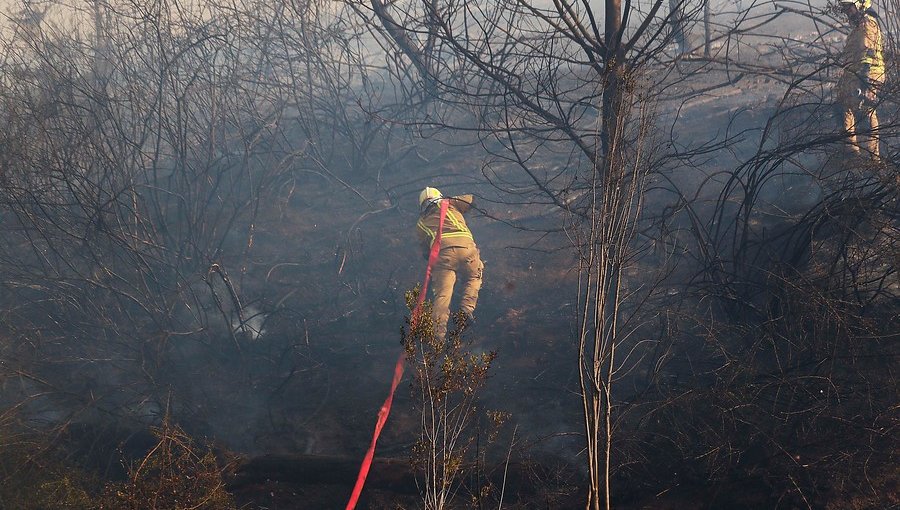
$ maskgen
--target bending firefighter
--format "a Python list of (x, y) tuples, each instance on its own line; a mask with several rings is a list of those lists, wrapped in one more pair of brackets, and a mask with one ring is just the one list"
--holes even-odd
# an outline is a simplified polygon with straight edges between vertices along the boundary
[[(858, 154), (864, 148), (874, 156), (879, 156), (878, 121), (876, 110), (877, 95), (885, 80), (885, 68), (883, 54), (884, 43), (876, 12), (871, 9), (871, 0), (839, 0), (839, 5), (852, 27), (840, 60), (843, 69), (843, 73), (837, 85), (837, 99), (843, 115), (843, 128), (847, 134), (851, 150)], [(863, 133), (867, 134), (867, 142), (864, 146), (859, 139)], [(868, 129), (860, 129), (863, 125)]]
[(439, 256), (432, 270), (432, 277), (434, 332), (439, 339), (445, 336), (450, 313), (450, 305), (455, 283), (459, 280), (462, 290), (459, 308), (470, 320), (474, 318), (474, 312), (481, 287), (484, 267), (477, 246), (463, 216), (471, 207), (473, 200), (472, 195), (466, 195), (444, 198), (438, 189), (427, 187), (419, 194), (420, 215), (417, 224), (417, 230), (425, 258), (427, 259), (437, 233), (440, 219), (441, 201), (448, 200), (448, 206), (441, 237)]

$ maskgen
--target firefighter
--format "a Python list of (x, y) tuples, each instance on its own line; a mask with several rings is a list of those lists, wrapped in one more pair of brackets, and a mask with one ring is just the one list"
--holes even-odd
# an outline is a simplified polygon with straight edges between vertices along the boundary
[[(879, 156), (878, 121), (876, 110), (877, 95), (885, 77), (885, 69), (883, 55), (884, 44), (877, 13), (871, 9), (871, 0), (838, 0), (840, 9), (846, 16), (852, 28), (840, 58), (843, 73), (837, 85), (837, 99), (843, 115), (843, 128), (847, 134), (851, 151), (857, 154), (864, 148), (875, 157)], [(858, 128), (867, 124), (867, 139), (865, 145), (861, 145), (860, 135), (864, 132)]]
[(469, 321), (473, 320), (479, 292), (481, 288), (484, 266), (470, 230), (463, 215), (473, 204), (473, 195), (464, 195), (445, 198), (437, 188), (427, 187), (419, 195), (420, 214), (417, 224), (417, 230), (425, 258), (428, 258), (439, 224), (442, 199), (449, 201), (443, 228), (438, 258), (432, 270), (432, 280), (434, 332), (439, 339), (445, 337), (450, 313), (450, 305), (455, 283), (459, 281), (462, 291), (459, 307)]

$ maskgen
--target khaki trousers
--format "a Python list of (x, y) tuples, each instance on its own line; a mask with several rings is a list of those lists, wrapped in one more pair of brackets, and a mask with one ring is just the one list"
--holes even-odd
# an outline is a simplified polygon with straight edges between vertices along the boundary
[(459, 309), (464, 312), (471, 315), (475, 310), (480, 289), (482, 285), (484, 266), (478, 249), (474, 243), (469, 246), (449, 246), (441, 249), (432, 274), (432, 291), (434, 296), (433, 307), (434, 329), (435, 335), (439, 338), (445, 337), (447, 333), (447, 325), (450, 314), (450, 306), (455, 284), (458, 280), (462, 288)]
[[(850, 147), (854, 152), (859, 153), (864, 149), (874, 156), (879, 156), (879, 141), (878, 134), (879, 123), (877, 114), (874, 108), (851, 106), (843, 105), (843, 126), (845, 131), (848, 135), (848, 140)], [(864, 137), (860, 132), (859, 127), (868, 123), (868, 132), (864, 134), (866, 141), (864, 145), (859, 138)]]

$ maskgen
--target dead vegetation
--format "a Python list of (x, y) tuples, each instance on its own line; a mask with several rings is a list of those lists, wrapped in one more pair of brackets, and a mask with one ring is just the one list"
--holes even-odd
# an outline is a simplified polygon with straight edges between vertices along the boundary
[[(88, 2), (67, 22), (28, 2), (3, 37), (4, 59), (0, 66), (0, 231), (0, 422), (0, 506), (7, 508), (229, 508), (245, 505), (309, 508), (339, 505), (342, 478), (365, 443), (398, 343), (395, 335), (421, 264), (411, 248), (415, 193), (425, 184), (477, 193), (481, 214), (472, 225), (487, 262), (478, 324), (446, 345), (407, 330), (405, 347), (416, 375), (385, 432), (384, 455), (419, 466), (421, 499), (409, 494), (409, 473), (386, 461), (367, 501), (373, 507), (523, 506), (668, 507), (885, 508), (897, 503), (898, 209), (897, 1), (879, 3), (888, 32), (889, 81), (881, 96), (883, 160), (847, 158), (829, 106), (835, 56), (846, 28), (825, 10), (767, 2), (714, 13), (702, 53), (675, 55), (665, 1), (646, 11), (612, 0), (603, 3), (618, 15), (606, 27), (586, 4), (513, 2), (202, 2), (193, 5)], [(302, 454), (293, 461), (244, 460), (245, 478), (232, 478), (206, 441), (247, 454)], [(121, 437), (109, 429), (157, 434), (117, 470)], [(491, 439), (481, 406), (497, 409), (507, 435)], [(778, 32), (784, 20), (815, 19), (807, 33)], [(697, 23), (710, 4), (687, 13)]]
[(26, 441), (21, 435), (18, 442), (9, 442), (10, 436), (5, 433), (3, 447), (0, 456), (4, 465), (3, 488), (0, 492), (0, 503), (5, 508), (29, 509), (104, 510), (153, 510), (174, 509), (221, 510), (236, 509), (232, 496), (226, 489), (225, 478), (228, 469), (208, 446), (200, 444), (166, 419), (159, 428), (154, 428), (153, 433), (157, 441), (143, 456), (132, 460), (120, 458), (120, 462), (127, 463), (123, 481), (110, 481), (99, 478), (90, 467), (78, 463), (81, 459), (68, 457), (65, 446), (47, 444), (43, 436), (36, 436)]

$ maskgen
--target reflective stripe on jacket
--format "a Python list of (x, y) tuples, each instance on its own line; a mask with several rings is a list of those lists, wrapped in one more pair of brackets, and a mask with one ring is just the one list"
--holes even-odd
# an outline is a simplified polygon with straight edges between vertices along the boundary
[[(442, 234), (441, 247), (460, 246), (470, 246), (474, 244), (474, 238), (466, 223), (463, 213), (469, 210), (473, 201), (472, 195), (462, 195), (448, 198), (449, 203)], [(421, 244), (426, 256), (436, 236), (436, 232), (439, 225), (440, 206), (437, 201), (427, 206), (422, 213), (417, 223), (417, 230)]]

